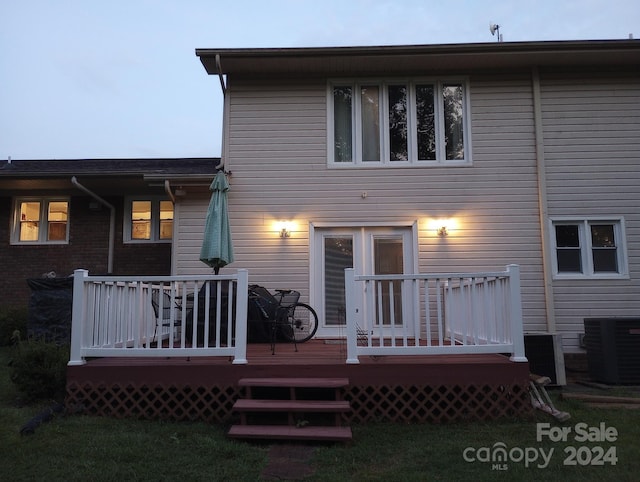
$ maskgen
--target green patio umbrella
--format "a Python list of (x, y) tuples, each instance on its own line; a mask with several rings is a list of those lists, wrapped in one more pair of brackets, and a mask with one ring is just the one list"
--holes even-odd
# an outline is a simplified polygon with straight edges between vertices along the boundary
[(219, 171), (210, 186), (212, 193), (205, 224), (204, 238), (200, 254), (200, 260), (214, 269), (215, 274), (218, 274), (220, 268), (234, 261), (232, 241), (230, 230), (227, 206), (227, 193), (229, 186), (226, 176), (223, 171)]

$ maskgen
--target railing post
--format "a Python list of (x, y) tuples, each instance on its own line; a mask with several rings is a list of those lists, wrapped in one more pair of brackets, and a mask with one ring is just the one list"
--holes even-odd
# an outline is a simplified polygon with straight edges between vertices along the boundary
[(511, 335), (513, 346), (513, 353), (510, 359), (515, 362), (526, 362), (528, 361), (525, 355), (521, 296), (520, 275), (520, 270), (518, 265), (512, 264), (507, 266), (507, 271), (509, 276), (510, 298), (510, 313)]
[(356, 298), (355, 277), (355, 272), (353, 268), (345, 268), (345, 287), (346, 315), (347, 351), (347, 364), (359, 364), (357, 352), (357, 339), (356, 310), (357, 310), (355, 302)]
[(236, 319), (235, 323), (236, 327), (235, 340), (235, 355), (232, 364), (247, 364), (246, 352), (247, 348), (247, 321), (248, 299), (248, 270), (244, 269), (238, 269), (238, 275), (236, 299)]
[(83, 269), (74, 270), (73, 289), (71, 337), (70, 354), (70, 359), (67, 366), (84, 365), (86, 362), (82, 356), (82, 345), (84, 337), (85, 319), (85, 289), (84, 291), (85, 280), (88, 275), (88, 271)]

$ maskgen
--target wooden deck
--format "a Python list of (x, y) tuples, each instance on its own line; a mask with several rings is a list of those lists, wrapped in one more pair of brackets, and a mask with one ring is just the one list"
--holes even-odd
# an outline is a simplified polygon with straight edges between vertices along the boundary
[(272, 356), (270, 344), (250, 344), (247, 349), (248, 365), (234, 365), (229, 358), (105, 358), (89, 360), (86, 365), (67, 367), (67, 406), (88, 413), (120, 417), (129, 416), (148, 418), (197, 419), (218, 422), (227, 422), (234, 417), (232, 406), (243, 392), (238, 382), (241, 378), (281, 377), (286, 378), (348, 377), (349, 383), (342, 396), (351, 403), (351, 412), (344, 417), (348, 421), (386, 420), (406, 422), (449, 421), (464, 419), (484, 420), (523, 414), (530, 411), (528, 389), (529, 363), (513, 363), (504, 355), (463, 355), (362, 357), (357, 365), (346, 364), (346, 346), (337, 340), (315, 340), (299, 345), (296, 353), (292, 344), (278, 344)]

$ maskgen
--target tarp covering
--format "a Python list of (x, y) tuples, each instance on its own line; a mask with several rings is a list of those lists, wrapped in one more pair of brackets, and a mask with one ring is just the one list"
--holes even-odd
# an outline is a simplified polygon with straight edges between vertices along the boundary
[(62, 343), (70, 343), (72, 312), (73, 278), (69, 277), (66, 278), (49, 278), (27, 279), (27, 283), (31, 289), (28, 310), (28, 336), (42, 337), (47, 340)]

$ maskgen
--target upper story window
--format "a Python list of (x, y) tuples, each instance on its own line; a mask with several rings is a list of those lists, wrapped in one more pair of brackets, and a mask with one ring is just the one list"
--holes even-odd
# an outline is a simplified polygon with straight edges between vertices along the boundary
[(618, 277), (626, 275), (626, 255), (624, 247), (624, 240), (623, 225), (621, 220), (602, 219), (583, 219), (581, 220), (552, 220), (553, 238), (555, 243), (554, 272), (558, 278), (569, 277)]
[(15, 199), (11, 243), (16, 244), (67, 244), (69, 235), (69, 198), (31, 198), (19, 198)]
[(377, 81), (334, 81), (329, 83), (328, 104), (328, 148), (329, 165), (334, 167), (419, 166), (464, 165), (470, 164), (468, 89), (466, 80), (445, 80)]
[(170, 242), (172, 239), (173, 227), (173, 205), (171, 201), (153, 197), (145, 198), (131, 198), (126, 200), (124, 235), (125, 242)]

